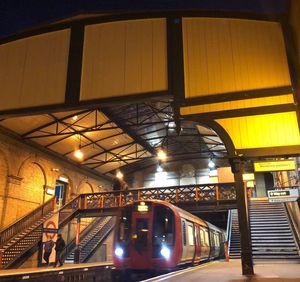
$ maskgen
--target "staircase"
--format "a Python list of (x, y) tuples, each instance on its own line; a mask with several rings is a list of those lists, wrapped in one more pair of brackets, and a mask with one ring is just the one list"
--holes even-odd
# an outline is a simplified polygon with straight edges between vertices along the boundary
[(255, 262), (272, 262), (276, 261), (292, 263), (300, 263), (299, 250), (296, 244), (292, 230), (290, 226), (287, 214), (283, 203), (269, 203), (268, 200), (251, 200), (249, 206), (250, 224), (252, 243), (253, 258)]
[(230, 210), (231, 216), (231, 229), (229, 245), (229, 253), (230, 259), (239, 259), (241, 256), (240, 234), (239, 227), (238, 217), (238, 213), (236, 209), (232, 210)]
[(45, 220), (52, 216), (54, 207), (54, 203), (55, 199), (53, 197), (43, 205), (34, 210), (7, 228), (0, 232), (0, 268), (8, 268), (13, 266), (19, 262), (25, 255), (33, 251), (37, 250), (38, 242), (40, 241), (42, 234), (42, 225)]
[[(16, 267), (26, 260), (31, 254), (38, 250), (38, 244), (42, 237), (42, 232), (43, 222), (52, 216), (54, 212), (55, 202), (55, 198), (52, 198), (43, 205), (34, 210), (7, 228), (0, 232), (0, 268), (4, 269)], [(78, 210), (79, 196), (78, 196), (63, 207), (59, 211), (59, 227), (61, 227), (73, 218)]]
[[(80, 243), (80, 262), (86, 262), (88, 259), (94, 252), (97, 248), (109, 234), (113, 228), (114, 224), (114, 220), (113, 217), (109, 216), (110, 217), (102, 217), (96, 220), (93, 224), (93, 228), (88, 231), (83, 237)], [(75, 247), (74, 247), (71, 252), (69, 252), (65, 261), (65, 263), (69, 264), (74, 263), (74, 259), (75, 257), (74, 253), (75, 251)]]

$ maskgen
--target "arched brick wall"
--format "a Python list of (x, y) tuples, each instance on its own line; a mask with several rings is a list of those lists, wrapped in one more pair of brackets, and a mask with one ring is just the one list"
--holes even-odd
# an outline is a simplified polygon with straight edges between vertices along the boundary
[[(36, 162), (29, 161), (24, 163), (22, 167), (20, 177), (22, 177), (22, 182), (19, 191), (16, 191), (18, 196), (18, 201), (16, 204), (16, 219), (19, 218), (37, 207), (43, 203), (44, 191), (44, 186), (47, 184), (45, 171), (42, 165)], [(23, 204), (18, 202), (26, 202), (26, 205)]]
[(83, 180), (79, 183), (77, 191), (78, 194), (89, 193), (94, 193), (94, 190), (92, 185), (86, 180)]

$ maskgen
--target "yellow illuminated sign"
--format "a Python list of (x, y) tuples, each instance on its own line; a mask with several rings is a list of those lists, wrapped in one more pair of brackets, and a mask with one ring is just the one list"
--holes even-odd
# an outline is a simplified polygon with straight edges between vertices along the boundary
[(251, 181), (255, 180), (255, 178), (254, 173), (245, 173), (247, 174), (243, 174), (243, 180), (246, 181)]
[(265, 172), (270, 171), (268, 172), (275, 171), (282, 171), (295, 170), (295, 161), (293, 160), (280, 160), (276, 161), (270, 161), (258, 162), (254, 162), (254, 168), (255, 172)]
[(148, 212), (148, 210), (149, 210), (147, 205), (138, 205), (137, 210), (140, 212)]

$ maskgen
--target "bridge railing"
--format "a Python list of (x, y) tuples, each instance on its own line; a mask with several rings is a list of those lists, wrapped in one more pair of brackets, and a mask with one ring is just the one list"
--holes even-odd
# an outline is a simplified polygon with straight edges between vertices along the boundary
[(230, 200), (235, 200), (236, 198), (234, 183), (223, 183), (221, 184), (193, 185), (177, 186), (166, 187), (148, 188), (131, 189), (127, 191), (118, 191), (102, 192), (90, 194), (84, 194), (80, 195), (81, 199), (81, 209), (99, 209), (121, 207), (130, 202), (136, 200), (163, 200), (174, 204), (181, 203), (210, 202), (216, 202)]

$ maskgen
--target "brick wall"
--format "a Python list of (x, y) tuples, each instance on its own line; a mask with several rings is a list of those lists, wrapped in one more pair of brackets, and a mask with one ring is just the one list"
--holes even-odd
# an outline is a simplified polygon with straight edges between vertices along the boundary
[[(67, 201), (79, 193), (97, 192), (111, 189), (111, 183), (107, 180), (85, 171), (76, 166), (44, 153), (13, 138), (0, 133), (0, 230), (4, 228), (34, 209), (43, 203), (44, 191), (44, 185), (54, 187), (57, 180), (60, 176), (68, 179), (68, 186), (66, 195)], [(45, 194), (45, 201), (51, 197)]]

